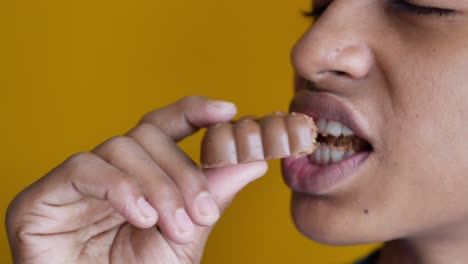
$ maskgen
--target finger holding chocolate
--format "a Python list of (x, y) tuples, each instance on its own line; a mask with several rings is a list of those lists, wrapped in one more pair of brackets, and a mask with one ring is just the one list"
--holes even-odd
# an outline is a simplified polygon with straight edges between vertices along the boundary
[(256, 118), (252, 116), (247, 116), (233, 122), (220, 123), (210, 126), (207, 130), (202, 141), (201, 152), (201, 162), (203, 168), (225, 167), (231, 165), (256, 161), (276, 159), (291, 157), (299, 157), (311, 154), (316, 149), (317, 128), (312, 118), (306, 115), (298, 113), (293, 113), (287, 114), (278, 112), (260, 118)]

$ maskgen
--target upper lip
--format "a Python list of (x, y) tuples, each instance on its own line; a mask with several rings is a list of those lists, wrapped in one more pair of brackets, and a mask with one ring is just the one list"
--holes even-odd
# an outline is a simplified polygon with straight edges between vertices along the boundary
[(316, 121), (320, 118), (338, 122), (350, 128), (356, 136), (366, 141), (373, 146), (370, 135), (368, 131), (368, 127), (366, 119), (343, 100), (337, 96), (331, 93), (306, 90), (298, 90), (296, 93), (290, 105), (290, 111), (293, 112), (303, 113), (311, 117)]

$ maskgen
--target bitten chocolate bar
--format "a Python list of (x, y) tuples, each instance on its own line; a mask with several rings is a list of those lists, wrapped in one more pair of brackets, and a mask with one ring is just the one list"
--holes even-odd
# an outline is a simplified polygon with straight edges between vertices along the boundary
[(210, 126), (207, 130), (202, 141), (201, 152), (201, 162), (203, 168), (222, 167), (241, 163), (290, 157), (298, 157), (311, 154), (315, 150), (315, 146), (317, 135), (317, 128), (312, 118), (306, 115), (298, 113), (292, 113), (288, 114), (280, 113), (275, 113), (258, 119), (249, 115), (235, 122), (229, 123), (221, 123)]

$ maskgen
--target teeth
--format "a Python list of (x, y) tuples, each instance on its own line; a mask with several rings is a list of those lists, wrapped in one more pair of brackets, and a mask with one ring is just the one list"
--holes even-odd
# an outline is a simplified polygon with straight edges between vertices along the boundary
[(346, 136), (350, 136), (354, 135), (354, 134), (351, 129), (350, 129), (344, 125), (336, 121), (331, 121), (321, 118), (317, 121), (318, 132), (321, 134), (330, 135), (337, 137), (341, 135)]
[(327, 125), (325, 130), (330, 134), (333, 136), (337, 137), (341, 135), (342, 131), (342, 125), (340, 123), (333, 121), (328, 121)]
[(351, 151), (346, 151), (342, 149), (331, 149), (330, 147), (324, 146), (318, 146), (318, 147), (314, 152), (314, 153), (309, 156), (309, 159), (318, 165), (327, 165), (331, 163), (334, 163), (339, 162), (356, 154), (355, 151), (349, 150)]
[(322, 119), (322, 118), (318, 120), (317, 124), (318, 130), (319, 132), (327, 130), (326, 129), (327, 125), (327, 121), (326, 119)]
[[(338, 148), (334, 147), (333, 149), (323, 144), (319, 144), (317, 148), (313, 154), (309, 155), (309, 159), (318, 165), (327, 165), (331, 163), (339, 162), (352, 156), (356, 154), (356, 152), (352, 150), (347, 151), (342, 148)], [(318, 133), (326, 136), (329, 135), (336, 137), (342, 136), (353, 136), (354, 134), (352, 130), (344, 125), (336, 121), (327, 120), (323, 118), (317, 120)]]
[(336, 150), (332, 150), (331, 153), (331, 158), (332, 162), (337, 162), (343, 160), (344, 156), (344, 151)]
[(329, 147), (322, 147), (322, 160), (321, 160), (323, 165), (328, 165), (330, 162), (331, 156), (330, 158), (330, 153), (331, 151)]
[(322, 147), (318, 147), (315, 151), (313, 155), (315, 156), (313, 158), (316, 164), (321, 164), (322, 162)]
[(343, 125), (343, 129), (342, 132), (344, 136), (351, 136), (355, 134), (348, 128), (349, 127), (344, 126)]
[(354, 152), (356, 151), (350, 150), (346, 152), (345, 151), (344, 158), (347, 158), (352, 156), (356, 153)]

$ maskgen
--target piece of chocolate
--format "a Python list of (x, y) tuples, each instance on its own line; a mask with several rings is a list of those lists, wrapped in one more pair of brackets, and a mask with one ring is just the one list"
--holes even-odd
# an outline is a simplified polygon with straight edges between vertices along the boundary
[(289, 156), (291, 152), (290, 150), (288, 133), (285, 122), (285, 115), (280, 113), (269, 115), (264, 117), (259, 121), (261, 126), (262, 134), (262, 140), (264, 148), (264, 159), (268, 160), (271, 159), (283, 158)]
[(207, 166), (211, 167), (215, 165), (221, 167), (230, 165), (237, 164), (237, 155), (236, 142), (233, 129), (233, 124), (229, 123), (220, 123), (210, 127), (207, 131), (205, 135), (205, 140), (203, 140), (203, 144), (202, 159)]
[[(315, 150), (316, 139), (317, 137), (316, 128), (312, 118), (303, 114), (292, 113), (287, 116), (285, 121), (287, 130), (289, 137), (289, 143), (292, 156), (298, 157), (310, 154), (311, 150)], [(311, 127), (312, 126), (315, 133), (310, 133)]]
[(263, 159), (264, 155), (262, 139), (262, 134), (260, 125), (252, 119), (242, 119), (234, 124), (234, 136), (236, 141), (237, 153), (237, 159), (239, 163), (249, 162)]
[(311, 118), (303, 114), (293, 113), (287, 115), (283, 113), (275, 113), (259, 119), (251, 116), (243, 117), (239, 121), (231, 123), (222, 123), (213, 125), (208, 128), (202, 141), (201, 152), (201, 162), (203, 168), (222, 167), (235, 164), (256, 161), (283, 158), (291, 156), (297, 157), (311, 154), (315, 149), (315, 145), (317, 134), (317, 128)]

